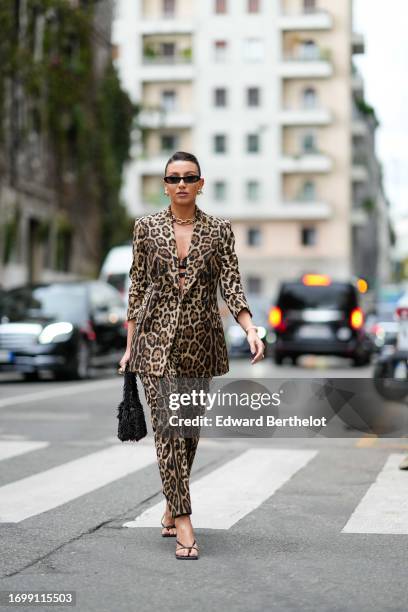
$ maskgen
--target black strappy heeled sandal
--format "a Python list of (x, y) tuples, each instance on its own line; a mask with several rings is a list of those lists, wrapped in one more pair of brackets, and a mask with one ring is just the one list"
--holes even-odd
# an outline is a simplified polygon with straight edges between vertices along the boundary
[(190, 555), (190, 553), (187, 555), (178, 555), (177, 552), (175, 554), (176, 558), (182, 560), (195, 560), (199, 558), (198, 550), (197, 546), (193, 545), (197, 543), (196, 542), (195, 538), (192, 546), (184, 546), (181, 542), (176, 539), (177, 544), (179, 544), (181, 548), (190, 550), (194, 548), (195, 549), (197, 550), (197, 555)]
[[(161, 524), (163, 528), (168, 529), (176, 528), (176, 526), (175, 524), (171, 525), (164, 525), (163, 521), (164, 515), (163, 516), (161, 520)], [(168, 533), (169, 534), (165, 534), (161, 533), (162, 537), (176, 537), (176, 534)]]

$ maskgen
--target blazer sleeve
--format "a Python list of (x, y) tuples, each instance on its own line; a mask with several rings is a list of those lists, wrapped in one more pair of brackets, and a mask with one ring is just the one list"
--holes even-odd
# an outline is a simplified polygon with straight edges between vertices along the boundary
[(128, 320), (136, 318), (138, 310), (143, 300), (148, 284), (145, 247), (143, 241), (145, 234), (143, 224), (140, 219), (136, 219), (134, 227), (132, 247), (133, 251), (133, 258), (130, 270), (129, 275), (131, 281), (129, 290), (127, 316)]
[(247, 309), (252, 318), (252, 313), (250, 309), (243, 290), (238, 265), (238, 259), (235, 250), (235, 237), (229, 220), (224, 220), (224, 225), (222, 233), (222, 253), (221, 257), (222, 263), (220, 275), (220, 284), (221, 296), (226, 303), (231, 313), (236, 320), (241, 309)]

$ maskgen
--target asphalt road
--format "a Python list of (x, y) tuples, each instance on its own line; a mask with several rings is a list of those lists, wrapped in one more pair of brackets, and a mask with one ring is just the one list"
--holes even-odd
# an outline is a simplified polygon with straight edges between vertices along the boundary
[[(17, 378), (1, 376), (0, 395), (0, 591), (76, 591), (76, 611), (95, 612), (174, 610), (289, 611), (401, 611), (407, 609), (406, 558), (408, 528), (408, 473), (397, 469), (398, 463), (408, 450), (408, 439), (380, 437), (339, 426), (339, 437), (201, 438), (192, 473), (193, 524), (200, 549), (200, 560), (183, 565), (174, 558), (175, 538), (161, 538), (159, 521), (164, 504), (151, 435), (137, 444), (119, 442), (116, 437), (116, 408), (121, 396), (121, 379), (108, 371), (99, 371), (93, 381), (23, 383)], [(228, 378), (245, 378), (370, 377), (372, 368), (350, 369), (346, 363), (308, 358), (298, 367), (275, 368), (268, 360), (252, 367), (247, 360), (232, 361)], [(1, 610), (15, 610), (17, 606), (2, 606)], [(51, 609), (43, 604), (32, 609)]]

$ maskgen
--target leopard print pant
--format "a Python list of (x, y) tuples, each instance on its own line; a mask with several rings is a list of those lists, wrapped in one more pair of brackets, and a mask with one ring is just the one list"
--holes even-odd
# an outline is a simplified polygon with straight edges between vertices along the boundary
[[(189, 486), (189, 482), (192, 466), (199, 440), (200, 428), (195, 426), (192, 433), (185, 437), (179, 434), (166, 433), (166, 418), (168, 422), (169, 411), (166, 407), (166, 397), (177, 388), (177, 392), (187, 392), (186, 383), (189, 387), (188, 392), (191, 388), (208, 390), (208, 385), (212, 378), (200, 379), (183, 379), (180, 364), (180, 353), (177, 333), (170, 354), (165, 366), (163, 376), (159, 377), (155, 375), (143, 373), (139, 374), (144, 390), (146, 399), (150, 408), (153, 433), (159, 470), (162, 482), (162, 491), (166, 499), (173, 518), (183, 515), (192, 515), (192, 510)], [(183, 416), (189, 416), (189, 407), (183, 409)], [(198, 412), (196, 407), (192, 416), (196, 416)]]

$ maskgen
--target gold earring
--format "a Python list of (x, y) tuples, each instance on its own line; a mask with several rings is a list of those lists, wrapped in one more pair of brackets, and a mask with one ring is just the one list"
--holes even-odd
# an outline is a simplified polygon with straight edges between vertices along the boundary
[(168, 192), (168, 191), (166, 191), (164, 192), (167, 197), (169, 195)]
[(202, 194), (203, 193), (201, 189), (200, 188), (197, 192), (197, 194)]

